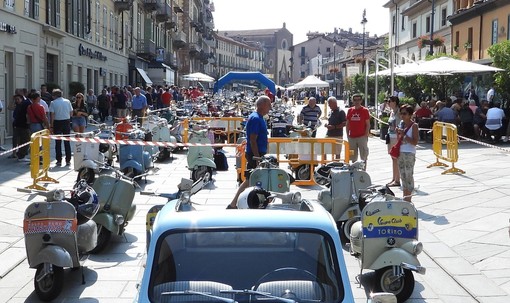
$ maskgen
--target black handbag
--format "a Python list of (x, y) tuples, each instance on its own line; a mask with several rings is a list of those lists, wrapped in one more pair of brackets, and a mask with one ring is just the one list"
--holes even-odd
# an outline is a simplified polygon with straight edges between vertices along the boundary
[(388, 144), (390, 143), (390, 134), (388, 133), (386, 133), (385, 138), (385, 143)]

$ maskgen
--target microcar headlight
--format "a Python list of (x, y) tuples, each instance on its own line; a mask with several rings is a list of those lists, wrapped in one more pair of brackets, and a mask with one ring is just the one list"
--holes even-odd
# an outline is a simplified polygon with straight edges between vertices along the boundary
[(57, 190), (55, 190), (53, 194), (53, 198), (54, 200), (52, 201), (60, 201), (64, 199), (65, 197), (65, 192), (63, 190), (59, 189)]
[(293, 204), (296, 204), (301, 202), (302, 198), (301, 193), (299, 192), (294, 192), (292, 196), (292, 200), (291, 200)]
[(415, 240), (413, 241), (407, 242), (402, 245), (401, 248), (412, 254), (416, 255), (420, 254), (423, 250), (423, 246), (422, 242)]
[(121, 215), (115, 215), (115, 222), (117, 225), (121, 225), (123, 224), (125, 220), (123, 216)]

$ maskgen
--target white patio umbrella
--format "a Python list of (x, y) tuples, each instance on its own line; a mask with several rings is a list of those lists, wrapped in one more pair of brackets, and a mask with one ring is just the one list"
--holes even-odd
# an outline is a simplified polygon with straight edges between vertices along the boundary
[(466, 61), (456, 59), (448, 57), (440, 57), (428, 61), (424, 61), (416, 64), (416, 65), (405, 68), (402, 72), (409, 74), (417, 74), (440, 75), (446, 75), (460, 73), (473, 73), (492, 72), (503, 71), (503, 69), (498, 68)]
[(205, 74), (198, 72), (197, 73), (193, 73), (189, 74), (183, 76), (183, 80), (194, 81), (210, 82), (214, 82), (215, 80), (214, 78)]
[(329, 87), (329, 83), (321, 80), (315, 76), (314, 75), (310, 75), (301, 81), (293, 85), (293, 89), (308, 88), (327, 87)]

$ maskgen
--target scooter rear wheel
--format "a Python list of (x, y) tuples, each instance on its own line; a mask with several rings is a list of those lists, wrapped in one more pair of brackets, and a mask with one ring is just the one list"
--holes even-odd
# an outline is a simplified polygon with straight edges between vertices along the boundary
[(104, 250), (109, 243), (112, 235), (112, 232), (100, 224), (97, 224), (97, 240), (96, 247), (89, 251), (90, 254), (96, 254)]
[(80, 168), (78, 172), (77, 181), (84, 179), (85, 179), (88, 184), (92, 184), (94, 182), (95, 178), (95, 171), (91, 168), (84, 167)]
[(206, 183), (210, 181), (212, 177), (212, 168), (211, 168), (207, 166), (200, 166), (193, 170), (192, 173), (192, 181), (195, 182), (201, 178), (203, 178), (203, 182)]
[(43, 277), (41, 277), (43, 273), (44, 264), (40, 264), (37, 268), (34, 278), (34, 287), (37, 295), (39, 299), (46, 302), (54, 299), (59, 296), (60, 293), (63, 288), (64, 278), (64, 272), (63, 268), (58, 266), (52, 265), (52, 272)]
[(387, 292), (392, 293), (396, 296), (399, 303), (407, 300), (411, 296), (414, 289), (415, 282), (414, 277), (412, 271), (407, 269), (403, 269), (403, 277), (398, 278), (394, 275), (392, 267), (385, 267), (375, 271), (376, 277), (376, 283), (375, 287), (376, 291)]
[(125, 176), (129, 178), (134, 178), (138, 175), (139, 175), (138, 171), (135, 168), (131, 167), (127, 167), (122, 170), (122, 171)]
[(297, 166), (295, 176), (296, 176), (296, 180), (309, 180), (310, 178), (310, 165), (306, 164)]
[(337, 222), (337, 225), (342, 243), (346, 244), (351, 242), (350, 241), (350, 231), (353, 225), (361, 219), (358, 217), (354, 217), (346, 221), (341, 222)]

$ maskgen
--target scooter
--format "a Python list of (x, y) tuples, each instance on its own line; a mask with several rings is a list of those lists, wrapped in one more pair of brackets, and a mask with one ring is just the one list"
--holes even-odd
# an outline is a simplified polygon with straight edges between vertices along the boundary
[[(143, 195), (148, 195), (161, 197), (167, 199), (167, 203), (174, 201), (178, 202), (177, 203), (177, 211), (185, 211), (194, 210), (193, 203), (190, 199), (190, 197), (199, 191), (204, 187), (203, 179), (200, 179), (195, 182), (189, 179), (182, 178), (178, 186), (178, 191), (171, 193), (160, 193), (152, 191), (141, 191), (140, 194)], [(166, 205), (156, 205), (150, 208), (146, 216), (146, 246), (147, 250), (148, 250), (152, 234), (152, 230), (155, 220), (157, 213)]]
[(344, 164), (340, 167), (335, 167), (331, 168), (330, 175), (331, 184), (330, 188), (321, 190), (318, 195), (318, 200), (328, 212), (330, 212), (338, 226), (340, 237), (344, 243), (349, 243), (349, 236), (352, 225), (356, 222), (360, 220), (359, 190), (368, 188), (371, 184), (371, 179), (369, 175), (364, 169), (365, 165), (364, 161), (358, 161), (351, 164)]
[[(296, 180), (309, 180), (312, 171), (311, 164), (302, 164), (301, 160), (307, 161), (311, 160), (310, 155), (288, 154), (289, 164), (289, 168), (295, 175)], [(313, 133), (320, 124), (320, 120), (315, 127), (307, 126), (303, 125), (293, 126), (293, 130), (291, 131), (289, 136), (292, 138), (311, 138)]]
[[(140, 178), (145, 175), (145, 182), (147, 182), (146, 178), (146, 174), (150, 169), (154, 168), (154, 166), (151, 146), (125, 144), (121, 144), (119, 150), (120, 169), (127, 178)], [(139, 141), (145, 141), (146, 135), (144, 131), (140, 129), (135, 129), (131, 131), (129, 136), (130, 140)]]
[[(205, 144), (210, 145), (211, 143), (208, 129), (194, 130), (190, 130), (191, 136), (189, 142), (192, 145), (188, 147), (188, 153), (187, 158), (188, 168), (191, 172), (191, 178), (194, 182), (200, 179), (204, 180), (204, 186), (211, 181), (213, 172), (216, 168), (216, 165), (214, 161), (214, 152), (212, 146), (200, 146)], [(198, 144), (195, 146), (192, 144)]]
[(123, 235), (126, 227), (133, 218), (136, 211), (136, 205), (133, 203), (135, 194), (136, 184), (133, 179), (125, 177), (120, 171), (115, 170), (115, 177), (110, 175), (102, 175), (97, 178), (92, 187), (98, 195), (100, 208), (93, 220), (97, 226), (97, 243), (90, 253), (95, 254), (101, 252), (110, 242), (112, 235)]
[[(148, 130), (151, 134), (151, 141), (158, 142), (166, 142), (170, 143), (175, 144), (177, 141), (175, 137), (171, 135), (167, 120), (165, 118), (161, 118), (155, 115), (149, 115), (147, 119), (145, 120), (143, 128)], [(173, 146), (152, 146), (152, 150), (151, 154), (155, 154), (157, 160), (162, 161), (170, 157), (171, 153), (176, 148)]]
[[(77, 181), (84, 179), (90, 184), (94, 182), (96, 174), (100, 174), (101, 170), (110, 168), (112, 165), (117, 152), (117, 148), (115, 144), (92, 142), (75, 142), (74, 155), (73, 153), (75, 171), (78, 171)], [(98, 129), (94, 132), (88, 133), (86, 137), (104, 139), (113, 139), (113, 131), (104, 124), (100, 124)]]
[(273, 156), (266, 155), (262, 157), (254, 157), (254, 159), (260, 161), (257, 168), (251, 170), (249, 177), (249, 186), (257, 186), (264, 189), (268, 191), (282, 193), (289, 192), (290, 186), (295, 180), (288, 172), (281, 168), (279, 166), (277, 159)]
[(352, 226), (350, 234), (351, 243), (350, 248), (350, 253), (359, 260), (361, 269), (360, 274), (366, 269), (374, 270), (376, 278), (375, 291), (380, 291), (392, 293), (396, 296), (398, 302), (404, 302), (410, 297), (414, 289), (415, 280), (412, 271), (425, 275), (426, 268), (422, 267), (416, 256), (423, 251), (423, 244), (418, 241), (418, 216), (417, 211), (413, 204), (390, 195), (381, 193), (372, 188), (361, 192), (366, 196), (368, 203), (362, 210), (361, 221), (357, 222)]
[(58, 297), (63, 288), (64, 282), (64, 267), (82, 268), (82, 277), (84, 281), (83, 269), (80, 262), (85, 260), (88, 252), (97, 244), (96, 224), (91, 219), (97, 212), (99, 208), (98, 198), (95, 192), (83, 179), (75, 184), (70, 198), (66, 198), (63, 190), (41, 191), (33, 191), (22, 189), (17, 190), (44, 196), (47, 202), (35, 202), (30, 204), (25, 211), (23, 226), (28, 263), (31, 268), (37, 268), (34, 278), (34, 285), (37, 296), (43, 301), (50, 301)]

